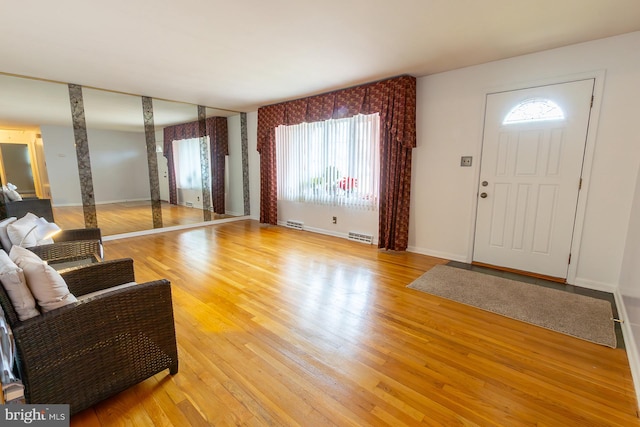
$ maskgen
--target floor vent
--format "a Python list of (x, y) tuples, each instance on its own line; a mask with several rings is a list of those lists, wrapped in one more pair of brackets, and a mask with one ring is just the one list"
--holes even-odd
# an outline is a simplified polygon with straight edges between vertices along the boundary
[(287, 220), (286, 223), (286, 227), (287, 227), (299, 230), (303, 230), (303, 222), (297, 221)]
[(348, 235), (348, 239), (354, 241), (370, 244), (374, 243), (373, 242), (373, 236), (368, 234), (359, 233), (353, 232), (349, 232)]

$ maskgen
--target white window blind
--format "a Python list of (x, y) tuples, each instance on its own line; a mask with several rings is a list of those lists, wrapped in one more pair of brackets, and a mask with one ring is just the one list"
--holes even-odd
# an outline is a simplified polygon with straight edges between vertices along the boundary
[[(202, 173), (200, 149), (200, 138), (191, 138), (187, 139), (177, 140), (173, 141), (173, 146), (174, 164), (176, 180), (176, 187), (183, 189), (202, 189)], [(209, 145), (207, 135), (207, 148)]]
[(278, 199), (292, 201), (369, 209), (377, 209), (379, 194), (379, 146), (380, 124), (379, 113), (369, 115), (358, 115), (350, 118), (308, 123), (290, 126), (279, 126), (276, 130), (276, 142)]

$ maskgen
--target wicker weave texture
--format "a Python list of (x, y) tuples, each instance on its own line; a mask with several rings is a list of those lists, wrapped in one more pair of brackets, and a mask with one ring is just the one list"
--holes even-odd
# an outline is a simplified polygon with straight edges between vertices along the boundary
[[(69, 305), (25, 321), (9, 320), (15, 313), (4, 290), (0, 288), (0, 302), (12, 327), (21, 364), (21, 376), (24, 384), (27, 402), (47, 404), (63, 403), (70, 404), (72, 415), (165, 369), (174, 375), (178, 370), (178, 361), (170, 283), (166, 280), (159, 280), (105, 293), (87, 300)], [(108, 282), (112, 285), (133, 281), (133, 265), (130, 259), (93, 264), (65, 273), (65, 279), (76, 296), (105, 287), (103, 283)]]
[(101, 245), (99, 240), (81, 240), (77, 241), (67, 241), (31, 247), (27, 248), (39, 256), (43, 260), (51, 262), (90, 258), (92, 255), (101, 255)]

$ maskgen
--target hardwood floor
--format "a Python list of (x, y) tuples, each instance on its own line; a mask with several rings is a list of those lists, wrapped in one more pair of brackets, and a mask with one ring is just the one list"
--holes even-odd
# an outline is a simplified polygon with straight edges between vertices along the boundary
[[(127, 202), (103, 204), (96, 205), (97, 220), (103, 236), (108, 236), (146, 230), (153, 228), (153, 220), (150, 200), (149, 201)], [(203, 210), (176, 205), (163, 202), (161, 203), (163, 227), (199, 223), (204, 221)], [(63, 229), (85, 228), (83, 209), (82, 206), (53, 207), (55, 222)], [(211, 220), (227, 218), (230, 216), (211, 212)]]
[(135, 425), (190, 426), (224, 425), (281, 426), (414, 426), (473, 425), (526, 426), (638, 426), (635, 395), (625, 351), (596, 345), (409, 289), (406, 285), (443, 260), (417, 254), (380, 251), (372, 246), (317, 234), (264, 225), (248, 220), (186, 230), (105, 242), (106, 258), (133, 257), (138, 283), (166, 276), (172, 283), (181, 372), (172, 377), (166, 371), (71, 418), (71, 426)]

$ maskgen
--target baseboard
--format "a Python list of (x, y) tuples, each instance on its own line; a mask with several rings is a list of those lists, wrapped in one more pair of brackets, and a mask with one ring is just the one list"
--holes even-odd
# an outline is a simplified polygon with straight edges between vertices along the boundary
[[(304, 224), (302, 231), (307, 231), (315, 233), (320, 234), (346, 239), (348, 239), (348, 233), (337, 232), (329, 230), (314, 227), (310, 227)], [(281, 226), (286, 227), (286, 221), (277, 221), (277, 225)], [(374, 236), (373, 241), (371, 245), (377, 246), (378, 242), (378, 238)]]
[[(116, 203), (139, 202), (149, 202), (149, 205), (151, 205), (151, 200), (148, 198), (142, 198), (138, 199), (124, 199), (120, 200), (102, 201), (96, 201), (94, 205), (116, 204)], [(52, 200), (52, 207), (81, 207), (84, 205), (81, 203), (55, 203), (55, 205)], [(163, 202), (165, 201), (160, 201)]]
[(462, 255), (432, 250), (417, 247), (413, 246), (409, 246), (406, 250), (410, 252), (448, 260), (460, 262), (467, 263), (469, 262), (466, 255)]
[(144, 230), (133, 232), (107, 236), (103, 236), (103, 241), (108, 241), (141, 236), (162, 233), (179, 230), (182, 230), (207, 226), (230, 222), (232, 222), (250, 219), (250, 217), (244, 216), (238, 217), (228, 218), (196, 223), (179, 225), (167, 227)]
[(573, 285), (589, 289), (606, 292), (614, 294), (618, 290), (617, 286), (610, 284), (595, 281), (586, 279), (576, 278)]
[(127, 199), (121, 199), (105, 201), (96, 201), (95, 204), (96, 205), (115, 204), (119, 203), (136, 202), (148, 202), (150, 206), (151, 204), (151, 200), (147, 197), (148, 198)]
[(625, 343), (625, 347), (630, 368), (635, 391), (636, 393), (636, 408), (640, 411), (640, 354), (636, 343), (623, 298), (618, 289), (613, 292), (614, 295), (619, 318), (622, 322), (621, 327), (622, 332)]

